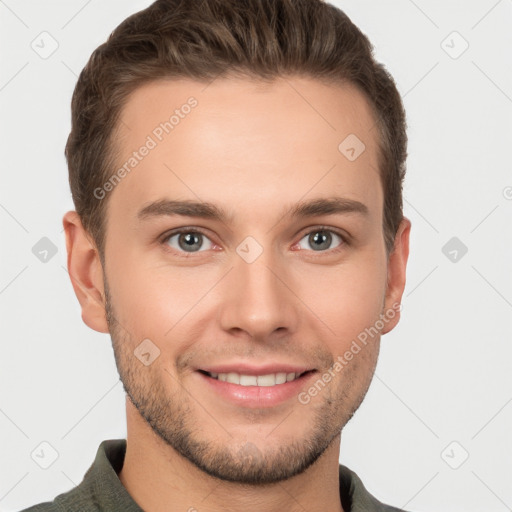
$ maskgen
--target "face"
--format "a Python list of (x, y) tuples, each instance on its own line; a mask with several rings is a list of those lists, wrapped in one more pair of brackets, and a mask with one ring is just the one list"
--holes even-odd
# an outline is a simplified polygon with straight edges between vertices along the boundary
[[(243, 483), (269, 483), (286, 479), (305, 470), (332, 444), (362, 401), (372, 378), (379, 350), (380, 335), (397, 323), (396, 294), (389, 293), (387, 260), (382, 229), (383, 192), (377, 169), (377, 132), (368, 102), (356, 89), (348, 86), (329, 86), (304, 78), (287, 78), (264, 85), (246, 80), (219, 79), (208, 85), (187, 80), (150, 83), (135, 91), (125, 106), (117, 140), (119, 151), (119, 180), (103, 188), (108, 196), (104, 275), (108, 323), (119, 373), (129, 399), (160, 439), (205, 472), (218, 478)], [(365, 145), (353, 142), (338, 147), (352, 133)]]

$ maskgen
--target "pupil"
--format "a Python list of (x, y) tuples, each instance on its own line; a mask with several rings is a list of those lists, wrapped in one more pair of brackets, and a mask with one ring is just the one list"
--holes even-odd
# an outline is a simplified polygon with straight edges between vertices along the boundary
[(200, 245), (200, 241), (199, 234), (195, 234), (187, 233), (184, 235), (180, 236), (180, 247), (186, 250), (191, 249), (189, 248), (194, 248), (194, 244), (199, 245)]
[[(330, 233), (329, 233), (325, 231), (320, 231), (311, 236), (314, 243), (312, 243), (313, 248), (316, 245), (317, 248), (324, 249), (328, 248), (330, 244), (331, 237)], [(320, 242), (319, 244), (316, 242)], [(322, 248), (322, 244), (324, 245)]]

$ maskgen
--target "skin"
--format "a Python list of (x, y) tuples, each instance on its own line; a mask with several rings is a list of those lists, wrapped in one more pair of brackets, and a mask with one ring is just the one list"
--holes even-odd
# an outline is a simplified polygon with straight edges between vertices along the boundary
[[(267, 84), (232, 78), (217, 79), (208, 86), (191, 80), (150, 82), (135, 91), (123, 109), (118, 140), (120, 166), (172, 112), (193, 96), (199, 103), (106, 197), (108, 201), (104, 268), (95, 245), (74, 210), (64, 215), (70, 276), (82, 309), (82, 320), (94, 330), (111, 334), (116, 362), (127, 396), (127, 453), (119, 478), (140, 507), (153, 512), (196, 511), (343, 511), (339, 493), (338, 468), (341, 431), (361, 403), (373, 377), (382, 334), (391, 331), (399, 321), (399, 310), (381, 330), (307, 405), (294, 397), (271, 408), (237, 406), (212, 391), (195, 370), (205, 365), (242, 360), (257, 364), (283, 360), (316, 368), (320, 377), (360, 334), (400, 302), (404, 290), (411, 221), (403, 219), (388, 260), (383, 235), (383, 192), (377, 169), (377, 132), (369, 103), (353, 86), (329, 86), (312, 79), (289, 77)], [(228, 221), (165, 215), (139, 220), (136, 215), (145, 205), (160, 199), (208, 201), (224, 209), (233, 217)], [(296, 202), (338, 196), (366, 204), (369, 213), (323, 214), (308, 218), (289, 219), (284, 215)], [(172, 229), (183, 227), (205, 231), (192, 252), (187, 252), (178, 235), (166, 241), (162, 237)], [(355, 133), (367, 148), (355, 161), (349, 161), (337, 148), (349, 133)], [(264, 251), (250, 264), (235, 251), (248, 235), (254, 238)], [(133, 354), (136, 347), (147, 337), (161, 352), (148, 367)], [(324, 229), (333, 236), (319, 250), (310, 236)], [(345, 243), (337, 234), (348, 236)]]

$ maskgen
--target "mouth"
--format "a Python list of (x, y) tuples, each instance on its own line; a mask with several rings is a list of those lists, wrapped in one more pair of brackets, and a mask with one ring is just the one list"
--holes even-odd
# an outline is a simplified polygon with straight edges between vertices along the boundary
[(301, 372), (283, 372), (271, 373), (263, 375), (250, 375), (234, 372), (224, 373), (210, 372), (203, 370), (197, 370), (202, 374), (213, 379), (220, 381), (247, 387), (272, 387), (295, 381), (308, 374), (315, 372), (315, 370), (309, 370)]
[(201, 391), (209, 395), (211, 393), (218, 398), (239, 408), (246, 408), (263, 410), (286, 404), (293, 404), (300, 392), (307, 387), (318, 372), (317, 370), (283, 364), (276, 364), (258, 368), (242, 364), (238, 365), (239, 372), (234, 371), (235, 365), (205, 369), (196, 369), (195, 373), (199, 380)]

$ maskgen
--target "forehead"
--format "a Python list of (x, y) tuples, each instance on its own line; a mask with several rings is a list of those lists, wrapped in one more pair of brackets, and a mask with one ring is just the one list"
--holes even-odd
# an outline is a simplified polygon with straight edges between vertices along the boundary
[(124, 168), (123, 177), (111, 193), (112, 208), (122, 208), (124, 215), (133, 215), (134, 209), (143, 204), (165, 198), (171, 199), (182, 198), (201, 200), (233, 207), (242, 203), (267, 213), (274, 204), (293, 203), (306, 196), (313, 197), (335, 195), (363, 201), (377, 217), (382, 207), (382, 192), (378, 169), (377, 129), (369, 102), (358, 89), (350, 85), (327, 85), (314, 79), (281, 77), (270, 83), (230, 78), (216, 79), (210, 84), (189, 80), (160, 80), (143, 85), (133, 92), (124, 106), (115, 143), (118, 151), (117, 169)]

